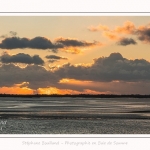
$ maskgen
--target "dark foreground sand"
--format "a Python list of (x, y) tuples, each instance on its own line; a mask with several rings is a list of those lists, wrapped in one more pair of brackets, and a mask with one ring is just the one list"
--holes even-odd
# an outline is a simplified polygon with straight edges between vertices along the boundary
[(64, 98), (53, 97), (43, 98), (20, 98), (4, 97), (0, 97), (0, 133), (3, 134), (150, 134), (150, 98), (87, 98), (70, 98), (72, 97)]
[(9, 119), (5, 120), (0, 118), (0, 122), (6, 121), (6, 124), (1, 124), (0, 127), (0, 133), (3, 134), (150, 134), (150, 120), (148, 119), (98, 119), (79, 119), (81, 120), (73, 119), (35, 119), (37, 120), (31, 119), (33, 120), (25, 119)]

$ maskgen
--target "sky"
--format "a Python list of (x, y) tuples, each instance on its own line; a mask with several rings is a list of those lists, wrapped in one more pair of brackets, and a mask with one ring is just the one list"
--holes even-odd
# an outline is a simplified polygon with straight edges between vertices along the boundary
[(1, 27), (0, 32), (0, 93), (11, 94), (91, 94), (150, 94), (150, 16), (0, 16)]

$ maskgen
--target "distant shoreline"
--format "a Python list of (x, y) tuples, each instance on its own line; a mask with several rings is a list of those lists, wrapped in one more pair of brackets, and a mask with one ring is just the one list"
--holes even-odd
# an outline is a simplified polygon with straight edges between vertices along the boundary
[(85, 98), (150, 98), (150, 95), (144, 95), (136, 94), (126, 95), (122, 95), (106, 94), (107, 95), (103, 94), (94, 95), (88, 94), (84, 94), (72, 95), (68, 94), (64, 95), (59, 95), (55, 94), (49, 95), (43, 94), (29, 95), (25, 95), (9, 94), (0, 94), (0, 97), (13, 97), (28, 98), (33, 98), (48, 97), (70, 97), (74, 98), (78, 97)]

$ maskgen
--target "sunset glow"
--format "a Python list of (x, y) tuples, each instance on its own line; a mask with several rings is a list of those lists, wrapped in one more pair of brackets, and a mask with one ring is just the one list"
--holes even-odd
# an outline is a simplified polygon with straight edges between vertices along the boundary
[(1, 87), (0, 90), (1, 94), (33, 94), (33, 90), (29, 88), (25, 87), (21, 88), (19, 87)]
[(114, 94), (149, 94), (150, 82), (150, 54), (149, 50), (150, 38), (150, 27), (149, 16), (77, 16), (39, 16), (35, 17), (27, 16), (14, 16), (10, 17), (4, 16), (0, 18), (2, 24), (0, 30), (0, 51), (1, 49), (0, 58), (0, 93), (13, 94), (76, 94), (101, 94), (105, 93)]

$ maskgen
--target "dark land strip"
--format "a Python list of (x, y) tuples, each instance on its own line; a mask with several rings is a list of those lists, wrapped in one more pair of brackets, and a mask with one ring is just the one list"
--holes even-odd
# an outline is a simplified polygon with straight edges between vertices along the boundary
[(0, 94), (0, 97), (14, 97), (29, 98), (33, 98), (48, 97), (68, 97), (75, 98), (79, 97), (84, 98), (150, 98), (150, 95), (141, 95), (137, 94), (123, 95), (105, 94), (100, 94), (96, 95), (88, 94), (77, 94), (79, 95), (75, 94), (77, 95), (68, 94), (62, 95), (54, 94), (50, 95), (44, 94), (28, 95), (24, 95), (10, 94)]

